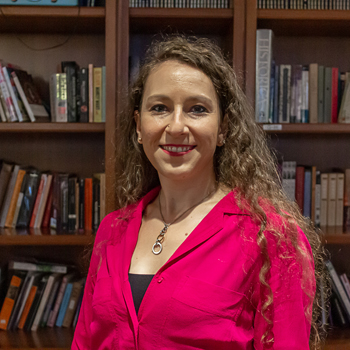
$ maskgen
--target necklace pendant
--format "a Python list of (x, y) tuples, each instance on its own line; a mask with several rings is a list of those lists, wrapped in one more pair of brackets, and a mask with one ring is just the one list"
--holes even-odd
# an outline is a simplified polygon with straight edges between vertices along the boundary
[(158, 255), (162, 252), (163, 247), (160, 241), (158, 239), (154, 244), (152, 248), (152, 250), (153, 254)]

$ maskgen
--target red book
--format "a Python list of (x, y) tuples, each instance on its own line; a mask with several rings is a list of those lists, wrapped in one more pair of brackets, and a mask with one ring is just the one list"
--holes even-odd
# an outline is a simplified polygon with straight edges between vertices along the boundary
[(304, 178), (305, 168), (302, 166), (297, 166), (296, 171), (296, 184), (295, 193), (296, 201), (298, 205), (301, 210), (301, 213), (303, 213), (304, 201)]
[(46, 228), (48, 228), (50, 224), (50, 220), (52, 204), (52, 199), (53, 187), (51, 184), (50, 191), (48, 196), (47, 203), (45, 209), (42, 223), (41, 227)]
[(333, 123), (337, 123), (338, 119), (338, 87), (339, 75), (339, 71), (337, 67), (333, 67), (332, 70), (332, 107), (331, 122)]
[(92, 178), (86, 178), (85, 181), (85, 186), (84, 205), (84, 209), (85, 225), (84, 229), (87, 230), (92, 230), (92, 218), (93, 198), (93, 183)]

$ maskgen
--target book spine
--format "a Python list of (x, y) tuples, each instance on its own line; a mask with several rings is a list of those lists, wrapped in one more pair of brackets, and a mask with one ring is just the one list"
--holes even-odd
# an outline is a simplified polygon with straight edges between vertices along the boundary
[(106, 66), (102, 66), (102, 82), (101, 97), (102, 103), (101, 120), (102, 122), (106, 122)]
[(341, 276), (340, 274), (340, 278), (347, 295), (350, 301), (350, 284), (347, 276), (344, 272)]
[(317, 109), (318, 115), (318, 121), (319, 123), (323, 123), (324, 121), (324, 79), (325, 71), (324, 66), (320, 66), (319, 64), (318, 69), (318, 111)]
[(330, 67), (325, 67), (325, 72), (324, 93), (324, 122), (327, 123), (331, 123), (332, 109), (332, 68)]
[(65, 291), (68, 282), (66, 277), (63, 277), (58, 293), (53, 310), (50, 313), (48, 323), (47, 321), (47, 326), (52, 327), (54, 326), (56, 321), (57, 317), (61, 304)]
[(28, 176), (27, 172), (24, 176), (22, 183), (21, 189), (19, 194), (13, 219), (12, 223), (12, 227), (14, 228), (16, 227), (17, 219), (18, 221), (19, 212), (23, 202), (24, 194), (26, 188)]
[(92, 217), (93, 205), (92, 200), (93, 202), (93, 197), (92, 193), (93, 191), (92, 178), (85, 178), (85, 186), (84, 207), (84, 219), (85, 217), (84, 225), (84, 229), (88, 231), (92, 231)]
[(102, 98), (101, 94), (102, 86), (102, 68), (100, 67), (95, 67), (94, 70), (94, 77), (93, 81), (94, 87), (93, 85), (94, 91), (93, 97), (94, 99), (94, 122), (102, 122)]
[(9, 288), (1, 309), (0, 316), (0, 329), (6, 330), (17, 296), (18, 295), (22, 279), (17, 276), (13, 275), (15, 276), (12, 276)]
[(65, 71), (67, 79), (67, 121), (70, 122), (77, 122), (77, 115), (76, 111), (77, 103), (77, 93), (76, 89), (77, 79), (77, 73), (75, 67), (71, 66), (67, 66), (66, 68), (65, 66)]
[(16, 115), (13, 102), (8, 88), (5, 80), (1, 64), (0, 65), (0, 88), (2, 91), (3, 96), (5, 101), (7, 110), (9, 114), (9, 122), (14, 122), (18, 121), (18, 119)]
[(321, 218), (320, 223), (322, 227), (327, 226), (328, 210), (328, 182), (329, 174), (325, 173), (321, 174)]
[(343, 173), (339, 173), (337, 174), (336, 185), (336, 216), (335, 225), (338, 226), (343, 226), (343, 219), (344, 199), (344, 175)]
[(272, 57), (272, 46), (273, 34), (271, 30), (259, 29), (256, 35), (256, 95), (255, 116), (256, 122), (267, 123), (269, 118), (270, 84), (271, 71)]
[(93, 80), (94, 74), (94, 69), (93, 64), (89, 64), (88, 67), (88, 77), (89, 97), (89, 106), (88, 110), (89, 116), (89, 121), (90, 123), (94, 121), (94, 82), (93, 84), (94, 78)]
[(302, 123), (309, 123), (309, 70), (308, 66), (303, 66), (302, 69), (302, 108), (301, 112), (302, 116)]
[(300, 209), (301, 213), (303, 213), (304, 199), (304, 176), (305, 171), (304, 167), (300, 166), (297, 166), (296, 171), (296, 201)]
[(34, 228), (40, 228), (43, 220), (44, 211), (47, 203), (49, 193), (51, 186), (52, 180), (52, 176), (50, 173), (47, 177), (46, 183), (43, 192), (43, 196), (42, 194), (41, 200), (39, 204), (38, 214), (37, 215), (34, 224)]
[(85, 224), (85, 212), (84, 208), (85, 194), (85, 179), (83, 178), (82, 177), (79, 181), (79, 230), (84, 230)]
[(86, 68), (82, 68), (79, 73), (79, 84), (78, 89), (80, 92), (79, 113), (79, 122), (83, 122), (85, 123), (89, 122), (89, 86), (88, 71)]
[(40, 272), (53, 273), (66, 273), (67, 271), (67, 266), (63, 265), (42, 264), (36, 264), (25, 262), (15, 261), (11, 261), (10, 260), (8, 269), (13, 270), (34, 271)]
[(338, 78), (339, 72), (338, 68), (334, 67), (332, 69), (332, 86), (331, 105), (331, 122), (333, 123), (337, 123), (338, 119)]
[(38, 213), (39, 206), (42, 196), (44, 187), (47, 180), (47, 176), (46, 174), (42, 174), (36, 198), (34, 206), (33, 211), (29, 225), (30, 228), (34, 228), (34, 224)]
[(60, 231), (61, 227), (61, 212), (60, 207), (61, 209), (60, 200), (60, 181), (58, 173), (54, 178), (53, 182), (52, 203), (51, 213), (50, 220), (50, 228), (51, 228), (57, 231)]
[(71, 177), (70, 179), (69, 177), (68, 188), (68, 196), (69, 200), (68, 209), (68, 232), (72, 232), (71, 233), (75, 232), (76, 228), (76, 208), (75, 195), (77, 178), (75, 177)]
[[(44, 214), (41, 227), (46, 228), (48, 228), (50, 225), (50, 220), (52, 208), (53, 190), (53, 184), (51, 184), (46, 206), (45, 207)], [(53, 180), (52, 181), (53, 183)]]
[(67, 78), (65, 73), (60, 73), (59, 76), (59, 92), (58, 109), (56, 112), (57, 118), (56, 122), (66, 122), (68, 121), (67, 110)]
[(73, 283), (68, 283), (63, 297), (60, 309), (58, 315), (55, 325), (58, 327), (61, 327), (68, 307), (68, 304), (72, 290), (73, 286)]
[(66, 232), (68, 231), (68, 218), (69, 212), (68, 207), (69, 203), (68, 190), (68, 174), (63, 174), (61, 175), (60, 176), (60, 194), (61, 198), (60, 200), (61, 208), (60, 206), (61, 216), (61, 231)]
[(304, 195), (303, 212), (303, 216), (311, 218), (311, 200), (312, 182), (311, 184), (312, 176), (311, 169), (309, 168), (305, 168), (304, 175)]
[(337, 174), (335, 173), (331, 173), (329, 174), (328, 185), (328, 203), (327, 208), (328, 206), (327, 214), (328, 212), (327, 219), (327, 226), (335, 226), (336, 214), (336, 198), (337, 190), (336, 192), (337, 178)]
[(18, 326), (19, 329), (23, 329), (25, 323), (30, 309), (33, 303), (35, 295), (37, 291), (37, 286), (32, 286), (30, 290), (29, 294), (24, 307)]
[(314, 63), (309, 65), (309, 83), (310, 87), (309, 102), (309, 115), (310, 123), (318, 123), (318, 70), (318, 64)]
[(316, 171), (316, 176), (315, 195), (315, 217), (314, 222), (316, 227), (320, 227), (321, 223), (321, 175), (320, 171)]
[(50, 100), (51, 118), (51, 122), (57, 122), (57, 116), (59, 105), (58, 107), (59, 99), (59, 78), (59, 73), (55, 74), (52, 74), (50, 78)]

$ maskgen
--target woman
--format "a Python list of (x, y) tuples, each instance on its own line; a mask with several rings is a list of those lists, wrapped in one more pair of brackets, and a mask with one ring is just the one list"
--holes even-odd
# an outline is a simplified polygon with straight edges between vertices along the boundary
[(95, 242), (80, 315), (72, 347), (76, 349), (305, 349), (318, 348), (316, 283), (321, 275), (320, 243), (318, 236), (302, 216), (294, 203), (290, 203), (281, 190), (275, 164), (260, 128), (254, 122), (251, 110), (239, 86), (234, 72), (217, 47), (205, 39), (188, 39), (178, 36), (152, 46), (131, 92), (129, 109), (121, 118), (122, 130), (118, 148), (121, 173), (116, 191), (120, 209), (108, 215), (101, 224)]

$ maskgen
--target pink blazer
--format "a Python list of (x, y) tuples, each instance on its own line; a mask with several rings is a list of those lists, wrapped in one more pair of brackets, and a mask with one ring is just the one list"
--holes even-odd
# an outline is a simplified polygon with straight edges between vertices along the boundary
[[(224, 197), (210, 212), (187, 238), (163, 267), (156, 273), (147, 290), (137, 316), (135, 310), (128, 275), (131, 258), (137, 241), (143, 210), (158, 194), (159, 187), (148, 193), (139, 203), (127, 208), (131, 213), (127, 220), (122, 219), (120, 211), (112, 212), (103, 220), (97, 233), (80, 314), (71, 349), (120, 349), (124, 350), (133, 349), (147, 350), (154, 349), (207, 349), (216, 350), (263, 349), (261, 340), (266, 324), (260, 310), (266, 293), (259, 283), (259, 272), (262, 265), (262, 257), (256, 242), (258, 228), (249, 215), (237, 207), (233, 191)], [(269, 317), (273, 322), (272, 333), (274, 344), (270, 349), (292, 350), (309, 349), (310, 318), (304, 315), (308, 302), (307, 291), (313, 299), (315, 288), (315, 278), (309, 278), (307, 285), (301, 288), (302, 263), (296, 263), (294, 250), (287, 244), (276, 244), (272, 235), (267, 235), (271, 268), (268, 276), (274, 297), (273, 306), (269, 311)], [(304, 235), (300, 230), (300, 243), (304, 245), (307, 254), (306, 265), (313, 270), (313, 262), (310, 247)], [(279, 258), (281, 254), (286, 258)]]

